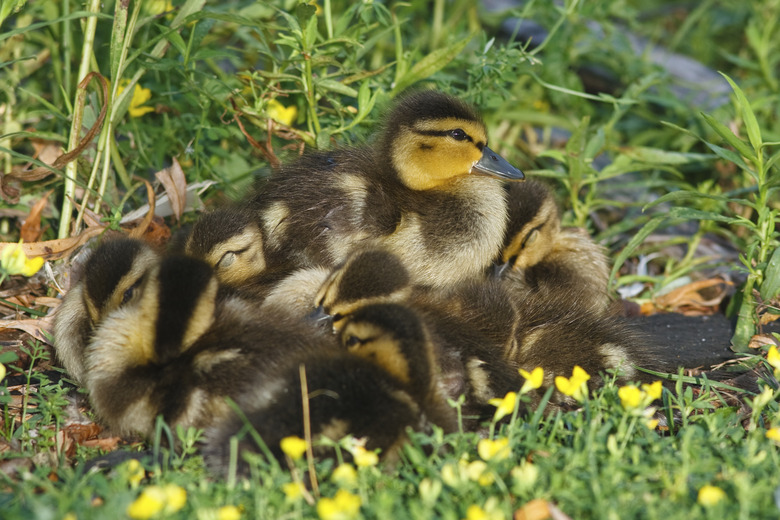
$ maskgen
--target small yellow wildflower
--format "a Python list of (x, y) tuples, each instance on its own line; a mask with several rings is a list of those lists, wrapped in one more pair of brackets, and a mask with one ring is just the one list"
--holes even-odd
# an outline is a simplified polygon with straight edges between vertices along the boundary
[(706, 507), (709, 507), (714, 505), (726, 498), (726, 494), (720, 487), (709, 485), (705, 485), (699, 490), (697, 499), (698, 503)]
[(442, 481), (438, 480), (433, 480), (429, 478), (424, 478), (420, 483), (418, 488), (419, 494), (424, 504), (425, 504), (429, 507), (433, 507), (436, 503), (442, 491)]
[(504, 398), (492, 398), (487, 402), (497, 408), (494, 417), (494, 421), (498, 421), (507, 415), (511, 414), (515, 408), (518, 393), (509, 391)]
[(339, 489), (333, 498), (323, 498), (319, 500), (316, 507), (318, 515), (322, 520), (347, 520), (358, 517), (361, 503), (360, 497), (349, 492), (343, 489)]
[(466, 520), (488, 520), (489, 518), (488, 514), (479, 505), (473, 504), (468, 507), (466, 516)]
[(659, 423), (658, 419), (650, 419), (645, 422), (645, 424), (648, 429), (655, 430), (657, 427)]
[(379, 462), (379, 458), (376, 452), (367, 450), (362, 446), (358, 445), (352, 450), (352, 454), (354, 459), (355, 464), (359, 467), (374, 466)]
[[(144, 88), (137, 83), (134, 86), (133, 95), (128, 110), (129, 116), (137, 118), (155, 110), (155, 107), (145, 106), (141, 106), (152, 98), (150, 89)], [(131, 80), (123, 79), (120, 83), (117, 92), (117, 99), (129, 84)]]
[(488, 439), (481, 439), (478, 443), (478, 452), (481, 458), (486, 461), (491, 460), (501, 461), (507, 458), (512, 454), (509, 445), (509, 439), (505, 437), (494, 440)]
[(544, 379), (544, 371), (542, 367), (535, 367), (530, 373), (523, 369), (519, 369), (519, 373), (525, 380), (520, 392), (521, 395), (541, 387)]
[(72, 512), (68, 512), (70, 513), (66, 513), (63, 517), (63, 520), (77, 520), (77, 516)]
[(282, 489), (285, 495), (286, 499), (290, 502), (294, 502), (298, 500), (303, 496), (304, 490), (303, 484), (299, 481), (282, 484)]
[(280, 442), (280, 449), (293, 460), (297, 460), (301, 458), (306, 451), (306, 441), (296, 436), (290, 436), (283, 438)]
[(529, 462), (525, 462), (520, 465), (513, 468), (510, 473), (514, 481), (516, 492), (519, 494), (529, 489), (534, 485), (538, 478), (539, 470), (535, 464)]
[(1, 363), (0, 364), (0, 382), (6, 375), (7, 371), (5, 366)]
[(137, 459), (131, 459), (125, 464), (124, 471), (127, 477), (132, 489), (136, 489), (140, 484), (143, 479), (146, 475), (145, 470), (141, 464)]
[(219, 508), (217, 512), (217, 520), (240, 520), (241, 516), (241, 512), (239, 508), (233, 505), (227, 505)]
[(638, 408), (642, 403), (644, 395), (644, 392), (635, 386), (628, 385), (619, 388), (618, 395), (621, 401), (621, 405), (628, 410)]
[(767, 430), (765, 434), (768, 439), (772, 440), (777, 443), (780, 443), (780, 427), (775, 427)]
[(17, 244), (5, 246), (0, 253), (0, 268), (6, 275), (21, 275), (29, 277), (38, 272), (44, 263), (44, 258), (38, 257), (28, 259), (23, 250), (22, 245), (21, 239)]
[(483, 487), (491, 485), (495, 480), (494, 475), (489, 469), (486, 463), (480, 460), (476, 460), (466, 465), (466, 474), (469, 480), (476, 482)]
[(766, 406), (771, 402), (774, 396), (773, 390), (767, 386), (764, 388), (760, 394), (756, 395), (752, 402), (752, 407), (754, 411), (763, 409)]
[(770, 348), (767, 354), (767, 360), (774, 370), (775, 377), (780, 377), (780, 354), (778, 351), (777, 347), (773, 345)]
[(331, 475), (331, 480), (336, 483), (339, 487), (346, 488), (354, 488), (357, 484), (357, 472), (354, 466), (348, 463), (343, 463), (334, 469)]
[(294, 105), (287, 107), (283, 106), (277, 99), (273, 99), (268, 102), (266, 109), (266, 114), (272, 119), (287, 126), (291, 126), (297, 117), (297, 107)]
[(661, 398), (663, 389), (662, 383), (659, 379), (651, 384), (642, 384), (642, 388), (649, 398), (653, 401)]
[(460, 471), (459, 467), (452, 463), (446, 463), (442, 468), (440, 473), (441, 475), (442, 481), (450, 487), (455, 488), (460, 486), (463, 482), (463, 478)]
[(166, 514), (171, 514), (181, 509), (186, 504), (186, 491), (179, 486), (172, 484), (168, 484), (164, 486), (150, 486), (144, 489), (139, 497), (132, 503), (128, 507), (126, 512), (132, 519), (143, 520), (148, 519), (162, 512)]
[(494, 501), (491, 501), (492, 497), (485, 504), (484, 508), (477, 505), (473, 504), (467, 509), (466, 518), (465, 520), (503, 520), (504, 516), (498, 508), (498, 504)]
[(577, 401), (582, 402), (587, 396), (587, 389), (586, 382), (590, 379), (590, 375), (578, 365), (574, 365), (573, 372), (571, 378), (567, 378), (562, 376), (556, 376), (555, 381), (556, 388), (565, 395), (572, 397)]

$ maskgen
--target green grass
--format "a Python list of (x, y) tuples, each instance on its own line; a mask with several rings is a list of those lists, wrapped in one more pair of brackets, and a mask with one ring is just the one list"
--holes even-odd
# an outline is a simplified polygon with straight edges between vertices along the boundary
[[(224, 2), (203, 7), (203, 1), (179, 0), (170, 12), (165, 2), (4, 2), (0, 8), (0, 168), (5, 178), (0, 226), (0, 240), (18, 242), (22, 217), (49, 190), (54, 190), (42, 212), (42, 241), (81, 233), (89, 214), (72, 208), (88, 206), (108, 226), (121, 229), (120, 218), (148, 202), (144, 182), (177, 159), (189, 184), (214, 181), (201, 197), (208, 207), (240, 197), (257, 177), (269, 174), (272, 164), (292, 160), (302, 149), (331, 147), (364, 141), (393, 97), (409, 85), (434, 86), (480, 106), (490, 130), (492, 147), (530, 174), (547, 178), (558, 189), (565, 223), (585, 227), (612, 251), (614, 288), (642, 281), (640, 300), (648, 300), (678, 284), (708, 276), (724, 262), (699, 253), (699, 246), (715, 236), (741, 253), (739, 265), (727, 265), (738, 285), (730, 311), (739, 321), (734, 347), (743, 351), (761, 319), (779, 313), (780, 255), (777, 230), (780, 141), (777, 25), (780, 11), (777, 0), (738, 3), (708, 0), (692, 7), (666, 2), (534, 2), (503, 16), (486, 13), (467, 0), (428, 4), (320, 1), (318, 9), (294, 2)], [(779, 421), (776, 394), (757, 411), (714, 393), (687, 388), (665, 394), (665, 411), (677, 413), (681, 426), (659, 434), (622, 409), (613, 387), (608, 387), (580, 412), (519, 419), (496, 432), (511, 439), (512, 457), (488, 464), (491, 483), (482, 485), (469, 477), (461, 459), (478, 460), (475, 435), (415, 436), (396, 468), (360, 468), (354, 490), (366, 518), (466, 518), (471, 504), (508, 516), (532, 498), (548, 499), (573, 518), (751, 518), (776, 516), (778, 446), (764, 434)], [(144, 487), (173, 483), (187, 490), (187, 503), (174, 517), (216, 518), (219, 506), (239, 505), (245, 517), (316, 517), (315, 507), (303, 499), (290, 503), (282, 491), (292, 472), (260, 461), (250, 482), (208, 479), (199, 456), (172, 455), (162, 467), (151, 466), (137, 489), (125, 469), (84, 473), (82, 462), (99, 454), (82, 446), (68, 459), (56, 443), (65, 419), (65, 387), (45, 379), (37, 368), (47, 363), (48, 350), (37, 344), (16, 361), (2, 353), (0, 360), (26, 376), (29, 393), (22, 403), (24, 423), (15, 422), (6, 391), (0, 397), (4, 412), (0, 461), (34, 458), (36, 464), (0, 478), (0, 509), (7, 518), (120, 517)], [(728, 77), (724, 104), (695, 104), (673, 89), (679, 82), (665, 69), (632, 52), (626, 34), (632, 34), (691, 57)], [(498, 33), (499, 23), (511, 15), (541, 23), (550, 36), (529, 46)], [(41, 148), (79, 149), (73, 161), (48, 167), (38, 157)], [(709, 508), (697, 503), (698, 490), (709, 483), (723, 489), (727, 499)], [(334, 496), (330, 461), (316, 463), (321, 496)], [(148, 112), (138, 116), (131, 104), (136, 84), (149, 91)], [(286, 124), (270, 121), (274, 99), (297, 114)], [(590, 87), (594, 70), (606, 75), (614, 89), (605, 94)], [(635, 272), (641, 257), (658, 252), (647, 273)], [(665, 246), (690, 244), (686, 254), (670, 255)], [(37, 167), (51, 174), (28, 180), (23, 173)], [(197, 214), (188, 207), (181, 221), (192, 221)], [(598, 22), (602, 32), (595, 35), (586, 21)], [(88, 71), (101, 74), (79, 85)], [(94, 139), (78, 145), (94, 126)], [(165, 225), (176, 229), (176, 218), (167, 217)]]

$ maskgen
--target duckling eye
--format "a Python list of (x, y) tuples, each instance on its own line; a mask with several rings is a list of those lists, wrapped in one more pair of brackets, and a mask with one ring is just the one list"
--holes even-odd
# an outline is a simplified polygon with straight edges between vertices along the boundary
[(124, 292), (120, 305), (124, 305), (129, 302), (132, 298), (136, 290), (140, 286), (142, 279), (139, 279)]
[(216, 267), (220, 269), (224, 269), (229, 267), (236, 261), (237, 257), (237, 252), (229, 251), (223, 255), (217, 263)]
[(349, 335), (344, 341), (344, 346), (348, 348), (349, 348), (362, 344), (363, 342), (360, 338), (354, 335)]
[(449, 132), (449, 136), (458, 141), (462, 141), (467, 139), (468, 135), (461, 129), (454, 129)]

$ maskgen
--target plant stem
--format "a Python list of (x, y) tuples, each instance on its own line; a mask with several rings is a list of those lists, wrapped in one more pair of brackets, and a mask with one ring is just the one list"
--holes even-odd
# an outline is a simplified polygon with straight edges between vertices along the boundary
[[(72, 161), (65, 166), (64, 196), (61, 211), (58, 238), (62, 239), (69, 236), (73, 208), (72, 201), (75, 197), (77, 169), (77, 161)], [(81, 55), (81, 60), (78, 73), (78, 79), (79, 83), (85, 78), (90, 71), (90, 59), (93, 53), (94, 41), (97, 22), (97, 16), (89, 16), (85, 22), (84, 39)], [(68, 151), (72, 150), (78, 145), (86, 96), (86, 88), (77, 87), (73, 109), (73, 115), (68, 144)], [(89, 0), (87, 11), (96, 15), (100, 12), (101, 0)]]

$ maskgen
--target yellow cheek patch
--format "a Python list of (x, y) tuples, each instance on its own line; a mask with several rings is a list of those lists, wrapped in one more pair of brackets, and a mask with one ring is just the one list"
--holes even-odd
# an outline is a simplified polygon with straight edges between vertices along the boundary
[(189, 321), (182, 341), (182, 351), (185, 350), (195, 342), (199, 337), (203, 335), (212, 324), (214, 320), (215, 303), (218, 286), (217, 280), (212, 278), (203, 293), (200, 297)]
[(264, 231), (268, 241), (268, 246), (276, 248), (281, 242), (280, 238), (285, 235), (287, 227), (287, 220), (290, 214), (290, 210), (287, 204), (281, 201), (278, 201), (271, 204), (265, 211), (262, 216)]

